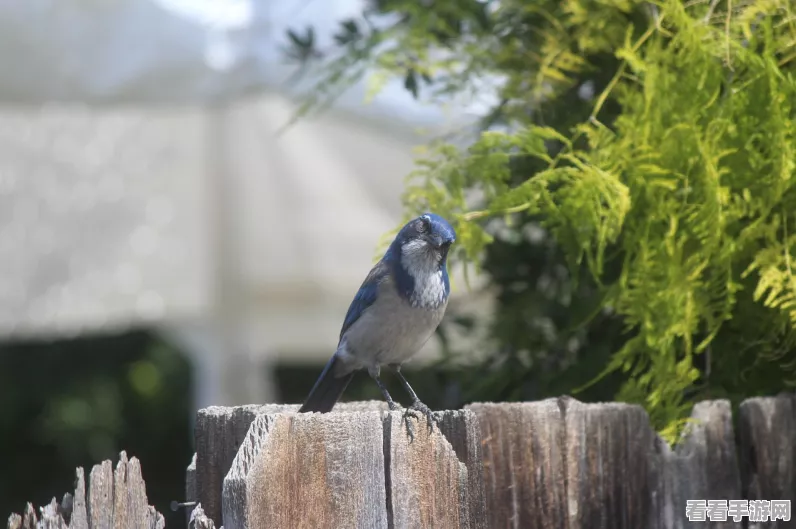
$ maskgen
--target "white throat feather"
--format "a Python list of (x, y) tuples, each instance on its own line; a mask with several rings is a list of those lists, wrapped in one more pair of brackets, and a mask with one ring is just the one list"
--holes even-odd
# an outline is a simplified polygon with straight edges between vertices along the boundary
[(413, 306), (432, 309), (440, 307), (446, 300), (446, 291), (440, 259), (439, 251), (429, 245), (426, 241), (418, 240), (406, 242), (401, 248), (401, 267), (414, 279), (414, 288), (409, 301)]

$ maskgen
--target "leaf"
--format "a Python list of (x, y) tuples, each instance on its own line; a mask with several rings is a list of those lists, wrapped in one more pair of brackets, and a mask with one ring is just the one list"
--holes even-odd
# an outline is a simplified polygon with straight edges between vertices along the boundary
[(409, 68), (405, 75), (404, 82), (404, 86), (406, 90), (410, 92), (416, 100), (418, 96), (418, 89), (417, 76), (415, 70)]

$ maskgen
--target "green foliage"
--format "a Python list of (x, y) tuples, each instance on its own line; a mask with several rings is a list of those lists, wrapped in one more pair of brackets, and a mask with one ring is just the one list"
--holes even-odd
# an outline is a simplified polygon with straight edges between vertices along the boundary
[[(437, 1), (387, 0), (375, 4), (363, 16), (370, 21), (377, 13), (394, 15), (394, 22), (348, 32), (325, 62), (330, 71), (306, 109), (314, 108), (350, 80), (367, 68), (405, 80), (406, 89), (431, 99), (471, 93), (485, 77), (499, 78), (498, 102), (486, 116), (480, 138), (464, 150), (445, 143), (435, 144), (410, 179), (405, 199), (410, 213), (431, 209), (454, 220), (459, 237), (457, 257), (477, 265), (489, 262), (490, 247), (497, 243), (490, 219), (504, 219), (504, 229), (520, 235), (528, 225), (538, 223), (554, 240), (574, 290), (593, 300), (592, 316), (605, 309), (615, 314), (625, 333), (606, 339), (613, 351), (600, 376), (623, 373), (617, 398), (643, 404), (657, 427), (672, 441), (694, 397), (723, 394), (734, 399), (792, 384), (796, 370), (796, 283), (791, 262), (796, 240), (796, 117), (795, 113), (796, 11), (789, 0), (683, 2), (676, 0), (569, 0)], [(594, 99), (577, 97), (587, 80), (597, 89)], [(587, 317), (579, 323), (586, 330), (593, 320)], [(503, 124), (503, 133), (488, 127)]]

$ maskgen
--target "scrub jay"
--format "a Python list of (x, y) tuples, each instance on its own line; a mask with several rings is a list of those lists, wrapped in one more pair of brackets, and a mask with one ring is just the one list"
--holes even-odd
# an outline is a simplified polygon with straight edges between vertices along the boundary
[[(401, 364), (413, 356), (431, 336), (442, 319), (447, 305), (450, 289), (446, 263), (449, 248), (455, 240), (455, 231), (446, 220), (435, 214), (427, 213), (410, 221), (401, 229), (380, 261), (371, 269), (354, 298), (345, 316), (336, 351), (325, 367), (299, 412), (329, 412), (342, 394), (357, 370), (366, 368), (380, 389), (391, 410), (400, 410), (379, 377), (382, 364), (393, 368), (412, 401), (409, 410), (425, 414), (431, 427), (433, 419), (431, 410), (422, 403), (400, 371)], [(410, 436), (413, 431), (406, 416)]]

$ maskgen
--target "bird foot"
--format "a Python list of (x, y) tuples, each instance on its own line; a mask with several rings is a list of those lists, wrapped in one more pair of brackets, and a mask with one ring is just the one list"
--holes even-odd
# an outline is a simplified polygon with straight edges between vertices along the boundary
[(404, 414), (404, 420), (406, 424), (411, 443), (414, 439), (414, 427), (412, 423), (409, 419), (412, 416), (419, 419), (421, 416), (425, 416), (428, 426), (429, 432), (433, 432), (433, 426), (436, 422), (436, 420), (431, 409), (419, 400), (415, 400), (406, 410)]

